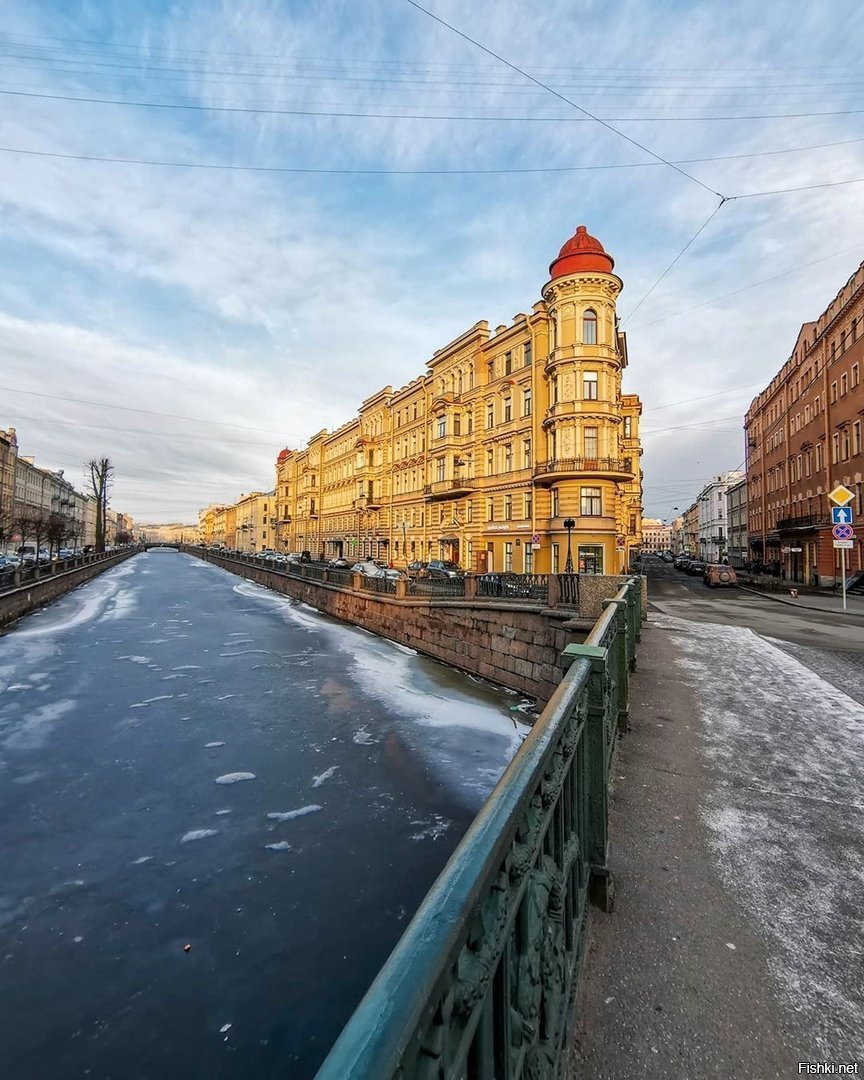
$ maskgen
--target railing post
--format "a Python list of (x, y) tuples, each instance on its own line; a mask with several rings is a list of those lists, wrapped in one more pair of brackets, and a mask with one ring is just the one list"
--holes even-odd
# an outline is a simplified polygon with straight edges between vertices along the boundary
[(602, 602), (603, 609), (612, 606), (616, 607), (615, 632), (611, 661), (615, 666), (615, 671), (617, 690), (617, 728), (620, 733), (624, 733), (628, 730), (629, 670), (628, 643), (628, 599), (607, 599)]
[(550, 609), (557, 607), (561, 598), (561, 589), (560, 580), (558, 574), (548, 574), (548, 584), (547, 605)]
[(475, 600), (477, 596), (477, 578), (472, 574), (467, 574), (464, 579), (464, 596), (466, 600)]
[(362, 589), (362, 575), (358, 571), (352, 574), (351, 587), (353, 591), (358, 591)]
[(611, 661), (608, 649), (598, 646), (570, 644), (562, 652), (560, 660), (565, 670), (577, 659), (588, 659), (591, 665), (589, 677), (586, 684), (586, 720), (583, 735), (584, 745), (582, 782), (585, 787), (587, 801), (586, 846), (585, 857), (590, 869), (589, 895), (592, 902), (607, 913), (612, 910), (614, 899), (614, 887), (608, 866), (608, 787), (605, 716), (608, 705), (606, 698), (606, 678), (607, 666)]
[(398, 578), (395, 583), (395, 597), (398, 599), (406, 599), (408, 595), (408, 580), (404, 578)]

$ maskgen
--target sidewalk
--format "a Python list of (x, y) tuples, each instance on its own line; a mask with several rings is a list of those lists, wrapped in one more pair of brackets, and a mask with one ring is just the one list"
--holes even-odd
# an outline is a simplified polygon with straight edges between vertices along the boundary
[(631, 731), (620, 744), (611, 814), (611, 866), (616, 882), (616, 909), (608, 916), (592, 910), (571, 1077), (595, 1080), (713, 1080), (732, 1075), (763, 1078), (796, 1076), (798, 1061), (853, 1061), (864, 1057), (864, 997), (860, 980), (862, 917), (859, 891), (864, 862), (864, 709), (795, 661), (746, 629), (692, 623), (659, 614), (645, 628), (631, 707)]
[(856, 594), (847, 595), (847, 610), (843, 612), (842, 601), (842, 595), (840, 591), (835, 594), (805, 594), (801, 593), (797, 599), (793, 599), (790, 594), (795, 587), (795, 582), (789, 582), (785, 593), (779, 593), (769, 592), (748, 586), (738, 585), (740, 590), (756, 594), (762, 597), (792, 606), (812, 610), (864, 617), (864, 597)]

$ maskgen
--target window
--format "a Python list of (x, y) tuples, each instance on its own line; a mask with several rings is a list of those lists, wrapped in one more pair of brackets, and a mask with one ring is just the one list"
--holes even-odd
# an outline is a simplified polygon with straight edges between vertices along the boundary
[(583, 398), (587, 400), (598, 400), (598, 373), (595, 371), (587, 371), (583, 373)]
[(503, 422), (508, 424), (512, 419), (512, 398), (508, 397), (504, 399), (503, 408)]
[(494, 521), (494, 500), (490, 497), (486, 499), (486, 520), (490, 522)]
[(468, 413), (467, 420), (467, 434), (469, 435), (473, 434), (473, 411)]
[(832, 464), (837, 464), (839, 459), (839, 433), (834, 433), (832, 437), (832, 454), (831, 458)]
[(488, 382), (494, 381), (495, 376), (495, 371), (494, 360), (487, 361), (487, 378)]
[(836, 380), (831, 383), (831, 391), (830, 402), (833, 403), (837, 401), (837, 391), (838, 389)]
[(441, 482), (445, 480), (445, 458), (443, 457), (436, 458), (437, 481)]
[(551, 404), (556, 404), (558, 401), (558, 380), (557, 375), (553, 375), (551, 378), (550, 394)]
[(513, 513), (512, 494), (506, 494), (504, 498), (504, 520), (508, 521), (513, 519)]
[(531, 468), (532, 464), (532, 455), (531, 440), (523, 440), (523, 468)]
[(629, 523), (628, 532), (631, 536), (636, 534), (636, 514), (632, 512), (629, 516)]
[(487, 403), (486, 424), (487, 429), (491, 429), (494, 425), (494, 403), (491, 402)]
[(632, 438), (632, 418), (629, 416), (625, 416), (623, 422), (623, 436), (626, 440)]
[(852, 365), (851, 372), (851, 387), (855, 387), (858, 386), (860, 381), (859, 365), (857, 362)]
[(461, 436), (461, 416), (457, 413), (453, 418), (453, 432), (454, 436)]
[(526, 519), (531, 519), (533, 515), (533, 492), (527, 492), (524, 496), (524, 512), (523, 517)]
[(602, 516), (602, 495), (601, 488), (597, 487), (581, 487), (580, 512), (582, 516)]
[(526, 388), (523, 393), (522, 412), (522, 417), (529, 417), (532, 413), (532, 392), (530, 388)]
[(417, 403), (414, 403), (413, 408), (413, 420), (417, 421), (418, 415), (418, 408)]
[(597, 315), (593, 309), (587, 309), (583, 316), (583, 344), (597, 344)]
[(473, 520), (473, 501), (468, 499), (466, 506), (466, 522), (470, 524)]
[(559, 574), (560, 556), (560, 546), (557, 542), (552, 544), (551, 563), (551, 570), (552, 574)]
[(511, 374), (513, 369), (512, 356), (512, 352), (508, 351), (505, 355), (504, 360), (504, 371), (505, 375)]
[(440, 438), (444, 437), (446, 434), (446, 416), (443, 416), (438, 419), (437, 424), (437, 437)]
[(848, 392), (848, 373), (842, 373), (840, 381), (840, 395), (843, 396)]
[(531, 543), (525, 543), (523, 546), (524, 573), (529, 574), (533, 573), (533, 551)]
[(596, 459), (598, 450), (598, 429), (595, 427), (585, 427), (583, 436), (584, 456), (590, 459)]
[(551, 353), (557, 346), (557, 324), (556, 313), (550, 313), (549, 332), (549, 347)]
[(486, 453), (486, 475), (491, 476), (494, 471), (494, 452), (490, 447)]
[(512, 542), (505, 542), (504, 547), (504, 572), (512, 572), (513, 568), (513, 546)]
[(842, 436), (842, 457), (844, 461), (848, 460), (850, 456), (850, 432), (848, 426), (843, 429)]
[(503, 451), (504, 455), (504, 472), (510, 472), (513, 468), (513, 451), (512, 444), (506, 444)]
[(552, 489), (551, 494), (551, 516), (556, 517), (560, 516), (559, 513), (560, 506), (559, 505), (559, 493), (557, 489)]
[(853, 455), (860, 455), (862, 451), (861, 421), (856, 421), (853, 425), (853, 447), (852, 451)]
[(527, 367), (531, 366), (533, 358), (533, 346), (530, 340), (524, 344), (523, 361), (523, 366)]

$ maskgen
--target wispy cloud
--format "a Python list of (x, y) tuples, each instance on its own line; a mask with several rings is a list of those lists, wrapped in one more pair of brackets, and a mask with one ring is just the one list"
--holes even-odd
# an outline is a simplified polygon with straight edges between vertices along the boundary
[[(25, 452), (69, 469), (102, 449), (117, 459), (116, 505), (145, 518), (191, 516), (202, 502), (269, 485), (278, 447), (344, 421), (368, 392), (415, 377), (434, 350), (480, 318), (502, 323), (537, 299), (551, 257), (580, 220), (603, 239), (626, 285), (620, 312), (630, 311), (714, 206), (710, 194), (663, 166), (567, 174), (443, 177), (290, 176), (201, 172), (0, 155), (1, 328), (6, 386), (224, 421), (259, 430), (204, 425), (4, 393), (0, 424), (17, 424)], [(265, 0), (113, 7), (57, 1), (46, 5), (9, 4), (0, 23), (0, 89), (229, 107), (489, 116), (486, 122), (311, 117), (143, 108), (7, 96), (0, 119), (0, 144), (76, 154), (345, 168), (414, 169), (553, 167), (646, 161), (641, 151), (578, 114), (404, 4), (350, 5), (338, 0), (285, 5)], [(828, 112), (859, 107), (861, 72), (853, 29), (862, 17), (852, 1), (775, 6), (738, 3), (683, 5), (637, 0), (618, 4), (502, 1), (493, 8), (436, 0), (434, 10), (600, 115), (622, 117), (615, 126), (670, 159), (739, 155), (864, 137), (857, 115), (714, 121), (709, 116)], [(627, 387), (645, 400), (647, 511), (664, 515), (695, 492), (699, 480), (744, 458), (739, 422), (715, 419), (745, 412), (750, 389), (653, 412), (658, 406), (768, 379), (789, 354), (800, 322), (818, 314), (860, 259), (854, 251), (681, 316), (664, 318), (748, 284), (864, 241), (864, 185), (730, 202), (631, 321)], [(727, 195), (864, 175), (864, 142), (815, 151), (688, 164), (692, 174)], [(569, 122), (522, 123), (494, 119), (498, 115), (559, 116)]]

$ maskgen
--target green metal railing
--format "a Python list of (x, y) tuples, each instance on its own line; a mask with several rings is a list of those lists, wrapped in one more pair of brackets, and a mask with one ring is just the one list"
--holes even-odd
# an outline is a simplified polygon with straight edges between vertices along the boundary
[(634, 668), (642, 615), (640, 581), (630, 578), (606, 607), (584, 644), (567, 646), (561, 658), (566, 670), (561, 683), (418, 910), (414, 918), (322, 1065), (316, 1080), (543, 1080), (561, 1075), (567, 1057), (576, 977), (583, 957), (588, 896), (607, 909), (612, 901), (607, 859), (607, 798), (609, 770), (618, 732), (626, 727), (629, 672)]

